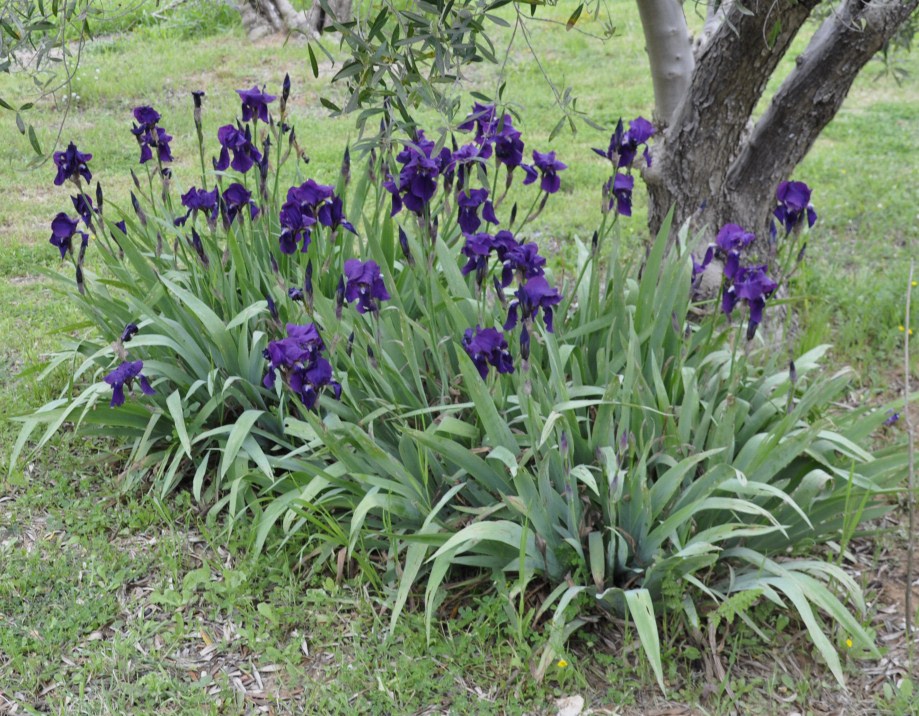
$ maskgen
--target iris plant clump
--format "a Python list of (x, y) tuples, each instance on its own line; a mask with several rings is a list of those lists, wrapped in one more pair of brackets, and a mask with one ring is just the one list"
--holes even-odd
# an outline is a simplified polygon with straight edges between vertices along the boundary
[[(94, 374), (97, 384), (25, 418), (18, 454), (37, 425), (48, 425), (39, 447), (64, 424), (102, 426), (133, 442), (126, 464), (134, 483), (149, 477), (162, 494), (190, 483), (196, 499), (235, 518), (252, 513), (258, 520), (256, 549), (280, 532), (284, 543), (303, 538), (320, 568), (331, 559), (353, 559), (363, 570), (384, 566), (400, 583), (391, 593), (394, 624), (416, 581), (426, 579), (425, 609), (436, 611), (437, 592), (453, 563), (484, 574), (518, 573), (522, 591), (551, 593), (543, 608), (557, 608), (554, 624), (590, 603), (631, 617), (661, 680), (655, 621), (649, 618), (671, 587), (720, 603), (746, 590), (755, 598), (782, 593), (814, 624), (811, 604), (845, 623), (845, 631), (868, 643), (835, 594), (845, 592), (845, 579), (830, 579), (834, 566), (792, 561), (788, 548), (838, 537), (851, 523), (839, 523), (840, 505), (866, 505), (865, 516), (877, 515), (871, 484), (889, 477), (893, 460), (860, 472), (865, 454), (810, 414), (815, 404), (836, 393), (819, 388), (818, 399), (805, 399), (817, 356), (800, 356), (793, 369), (766, 374), (754, 351), (724, 351), (726, 316), (749, 313), (746, 334), (753, 339), (781, 273), (750, 259), (755, 236), (737, 224), (723, 225), (699, 262), (670, 245), (669, 222), (642, 257), (640, 272), (619, 260), (616, 222), (630, 214), (638, 166), (651, 164), (654, 127), (642, 117), (619, 122), (606, 149), (594, 151), (611, 164), (598, 229), (589, 245), (578, 243), (578, 269), (563, 284), (533, 237), (531, 224), (559, 193), (568, 191), (568, 159), (548, 147), (528, 147), (515, 119), (497, 105), (475, 104), (453, 135), (437, 138), (415, 129), (409, 138), (394, 137), (390, 123), (363, 168), (353, 167), (347, 151), (336, 180), (311, 178), (288, 109), (289, 77), (275, 96), (263, 87), (239, 90), (238, 118), (208, 128), (204, 93), (192, 93), (200, 173), (186, 183), (167, 165), (183, 150), (163, 129), (164, 119), (151, 105), (131, 113), (140, 158), (132, 174), (131, 210), (119, 216), (97, 183), (92, 193), (91, 156), (72, 145), (55, 154), (56, 184), (71, 187), (75, 216), (60, 212), (51, 221), (51, 244), (76, 270), (76, 283), (61, 279), (97, 332), (54, 358), (53, 366), (76, 365), (75, 382)], [(810, 190), (801, 183), (783, 182), (777, 193), (776, 219), (796, 242), (806, 223), (813, 224)], [(693, 285), (716, 274), (720, 310), (700, 324), (690, 316)], [(806, 592), (817, 581), (833, 581), (844, 588)], [(834, 668), (828, 640), (814, 639), (824, 658)], [(87, 254), (103, 265), (100, 271), (82, 273)], [(116, 414), (96, 404), (109, 390)]]

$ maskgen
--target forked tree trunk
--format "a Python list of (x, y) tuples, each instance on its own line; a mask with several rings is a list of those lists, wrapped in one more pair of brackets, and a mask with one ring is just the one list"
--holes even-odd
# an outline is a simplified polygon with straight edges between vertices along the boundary
[(352, 0), (326, 0), (325, 4), (330, 12), (327, 12), (319, 0), (315, 0), (309, 10), (305, 12), (296, 10), (289, 0), (239, 0), (239, 8), (242, 18), (242, 22), (250, 40), (255, 40), (270, 34), (281, 33), (299, 33), (311, 38), (317, 36), (325, 28), (329, 27), (334, 21), (345, 22), (351, 19)]
[[(678, 106), (656, 116), (663, 128), (654, 151), (654, 163), (645, 175), (649, 193), (649, 225), (655, 234), (671, 207), (675, 208), (675, 227), (692, 217), (696, 226), (707, 225), (714, 234), (723, 223), (739, 223), (762, 237), (767, 236), (776, 185), (791, 174), (837, 111), (861, 69), (915, 11), (919, 0), (845, 0), (822, 24), (756, 124), (751, 123), (752, 113), (777, 65), (819, 0), (745, 0), (743, 4), (725, 5), (721, 21), (700, 44), (689, 82), (679, 77), (667, 78), (654, 74), (655, 85), (667, 82), (686, 86)], [(653, 62), (655, 54), (681, 55), (692, 47), (689, 37), (675, 32), (657, 45), (654, 37), (646, 33), (648, 52)], [(762, 258), (769, 260), (768, 242), (759, 242)], [(668, 89), (655, 87), (657, 97), (670, 96)], [(679, 0), (654, 0), (654, 3), (679, 5)], [(642, 13), (642, 23), (655, 22), (655, 18)], [(649, 0), (638, 0), (640, 7)]]

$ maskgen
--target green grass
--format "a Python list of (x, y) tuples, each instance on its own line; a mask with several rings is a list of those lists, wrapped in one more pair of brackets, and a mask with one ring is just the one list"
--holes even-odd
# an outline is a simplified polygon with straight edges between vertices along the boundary
[[(556, 697), (582, 692), (592, 704), (638, 713), (664, 703), (622, 627), (599, 625), (571, 644), (567, 669), (552, 667), (541, 685), (528, 675), (546, 636), (540, 629), (520, 642), (502, 597), (482, 594), (456, 606), (429, 647), (417, 612), (405, 615), (392, 641), (383, 641), (388, 620), (381, 598), (359, 582), (323, 574), (307, 577), (284, 563), (252, 562), (245, 550), (248, 538), (198, 518), (187, 498), (165, 504), (149, 496), (123, 496), (106, 460), (106, 444), (75, 444), (64, 435), (37, 462), (21, 465), (0, 496), (0, 711), (9, 701), (46, 712), (76, 714), (237, 713), (253, 704), (241, 701), (230, 674), (254, 680), (253, 667), (260, 671), (278, 713), (409, 713), (433, 706), (459, 713), (531, 712), (550, 709)], [(196, 161), (190, 90), (207, 89), (205, 120), (208, 138), (237, 111), (234, 89), (264, 83), (276, 88), (287, 71), (294, 81), (293, 118), (311, 161), (302, 172), (323, 181), (336, 175), (344, 144), (357, 135), (350, 120), (329, 120), (317, 98), (338, 93), (310, 75), (304, 45), (274, 38), (249, 46), (240, 28), (223, 14), (202, 16), (203, 3), (189, 2), (164, 21), (126, 16), (95, 24), (96, 31), (119, 31), (88, 46), (67, 103), (62, 96), (41, 101), (28, 115), (48, 148), (69, 106), (62, 137), (95, 154), (92, 165), (111, 203), (125, 205), (138, 150), (129, 131), (133, 106), (153, 102), (173, 136), (179, 185), (194, 183)], [(812, 234), (802, 288), (808, 297), (802, 343), (835, 342), (837, 363), (855, 363), (870, 386), (883, 391), (898, 367), (907, 261), (917, 240), (919, 193), (910, 159), (919, 153), (919, 94), (913, 79), (901, 87), (868, 69), (796, 175), (811, 184), (821, 220)], [(60, 343), (60, 327), (72, 325), (79, 317), (49, 289), (40, 272), (57, 266), (57, 252), (47, 244), (50, 218), (70, 206), (66, 191), (52, 186), (53, 168), (25, 169), (33, 154), (8, 113), (0, 114), (0, 304), (0, 446), (12, 446), (16, 429), (5, 420), (54, 398), (67, 382), (64, 374), (22, 373)], [(611, 126), (619, 116), (650, 115), (651, 91), (634, 3), (615, 0), (617, 35), (604, 43), (547, 23), (532, 25), (534, 44), (546, 70), (559, 86), (572, 85), (581, 109)], [(550, 146), (546, 140), (559, 115), (541, 72), (522, 44), (509, 57), (509, 99), (519, 108), (528, 147), (553, 148), (572, 167), (563, 175), (564, 195), (550, 205), (533, 232), (563, 268), (571, 260), (571, 236), (588, 236), (596, 216), (606, 168), (589, 147), (605, 145), (608, 137), (582, 124), (576, 136), (563, 132)], [(786, 684), (781, 669), (762, 672), (737, 662), (730, 670), (733, 695), (703, 688), (706, 646), (691, 646), (676, 623), (664, 649), (673, 701), (699, 704), (713, 713), (803, 710), (833, 689), (817, 664), (808, 665), (807, 678)], [(729, 632), (729, 650), (769, 665), (798, 643), (793, 623), (767, 648), (737, 624)], [(890, 682), (863, 699), (887, 713), (916, 713), (906, 689)], [(644, 201), (636, 191), (636, 215), (622, 229), (633, 246), (644, 236)], [(0, 96), (26, 101), (33, 91), (23, 77), (3, 78)], [(484, 88), (497, 84), (493, 67), (471, 70), (470, 81)], [(209, 642), (218, 646), (202, 666), (196, 661)], [(914, 76), (919, 70), (919, 56), (906, 60)], [(847, 668), (857, 678), (859, 665), (853, 658)], [(439, 118), (426, 114), (433, 131)]]
[[(150, 715), (248, 713), (256, 704), (271, 703), (277, 713), (417, 713), (431, 707), (454, 713), (549, 713), (556, 698), (580, 693), (593, 708), (615, 707), (630, 715), (668, 704), (703, 704), (709, 713), (766, 713), (808, 708), (816, 699), (843, 698), (827, 673), (804, 657), (801, 679), (762, 669), (797, 648), (799, 626), (779, 613), (771, 617), (777, 632), (768, 648), (738, 621), (720, 629), (722, 663), (730, 675), (728, 688), (705, 675), (710, 659), (708, 645), (693, 641), (676, 619), (669, 620), (663, 647), (668, 700), (660, 696), (628, 626), (600, 622), (569, 643), (564, 669), (552, 662), (542, 684), (529, 676), (547, 636), (538, 628), (521, 641), (514, 634), (512, 608), (500, 595), (473, 594), (444, 603), (444, 618), (430, 646), (426, 643), (422, 615), (411, 610), (388, 639), (388, 613), (380, 598), (359, 581), (323, 573), (309, 577), (282, 562), (271, 565), (249, 558), (246, 539), (196, 516), (187, 495), (167, 504), (145, 495), (124, 497), (117, 488), (117, 477), (89, 456), (105, 454), (105, 444), (80, 447), (63, 438), (57, 451), (27, 467), (25, 484), (7, 492), (0, 506), (0, 559), (5, 577), (0, 582), (0, 705), (17, 704), (25, 713)], [(907, 694), (892, 682), (872, 694), (848, 697), (848, 705), (900, 714), (917, 713)], [(851, 657), (845, 665), (850, 678), (858, 679), (860, 663)], [(233, 678), (257, 695), (246, 698)]]

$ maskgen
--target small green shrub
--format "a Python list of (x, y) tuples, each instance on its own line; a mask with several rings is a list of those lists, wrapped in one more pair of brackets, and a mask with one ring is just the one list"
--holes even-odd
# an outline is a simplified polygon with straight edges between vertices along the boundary
[[(126, 487), (145, 480), (161, 495), (187, 484), (197, 499), (234, 520), (248, 514), (256, 525), (253, 548), (289, 544), (320, 566), (346, 552), (376, 587), (391, 590), (393, 629), (411, 594), (423, 588), (429, 628), (449, 580), (492, 579), (518, 609), (521, 632), (551, 611), (551, 647), (542, 654), (542, 672), (588, 610), (629, 615), (659, 682), (664, 686), (656, 619), (665, 605), (678, 605), (693, 629), (712, 604), (720, 618), (752, 621), (750, 605), (760, 597), (799, 614), (831, 671), (842, 682), (841, 664), (823, 618), (873, 654), (872, 639), (849, 609), (864, 610), (860, 589), (844, 571), (816, 555), (819, 546), (885, 511), (884, 495), (900, 485), (904, 457), (895, 450), (872, 453), (864, 447), (886, 414), (830, 410), (851, 377), (847, 371), (825, 376), (819, 366), (823, 346), (786, 363), (756, 329), (773, 284), (759, 267), (740, 267), (737, 254), (753, 238), (739, 227), (726, 226), (700, 266), (687, 251), (687, 236), (666, 224), (638, 263), (620, 255), (616, 219), (629, 213), (633, 166), (653, 130), (643, 119), (618, 132), (603, 156), (613, 164), (599, 227), (589, 244), (578, 243), (578, 267), (557, 292), (536, 245), (517, 240), (557, 192), (566, 167), (551, 154), (534, 153), (529, 167), (511, 118), (479, 105), (459, 130), (477, 130), (474, 141), (452, 151), (418, 133), (410, 142), (386, 134), (382, 150), (357, 167), (346, 157), (335, 187), (304, 181), (297, 134), (286, 124), (286, 85), (277, 117), (268, 117), (269, 100), (259, 90), (243, 91), (243, 121), (220, 128), (221, 153), (207, 172), (200, 96), (195, 96), (202, 184), (177, 198), (169, 138), (151, 107), (134, 110), (145, 176), (135, 179), (133, 211), (106, 205), (100, 188), (91, 206), (88, 159), (73, 147), (55, 157), (60, 181), (77, 187), (74, 203), (93, 239), (66, 215), (55, 217), (52, 240), (77, 274), (53, 274), (63, 298), (77, 303), (93, 333), (56, 354), (46, 370), (70, 365), (73, 380), (61, 397), (25, 418), (13, 461), (40, 426), (37, 450), (62, 428), (119, 438)], [(718, 309), (691, 300), (701, 276), (721, 265), (721, 306), (748, 319), (733, 328)], [(806, 215), (806, 198), (792, 218), (780, 203), (786, 229)], [(525, 609), (531, 594), (544, 595), (535, 613)], [(481, 233), (499, 220), (502, 233)]]

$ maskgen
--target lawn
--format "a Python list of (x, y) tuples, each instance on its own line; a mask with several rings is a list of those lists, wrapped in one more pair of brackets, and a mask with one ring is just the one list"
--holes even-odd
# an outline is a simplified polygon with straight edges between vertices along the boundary
[[(918, 713), (901, 638), (905, 528), (896, 518), (882, 522), (872, 540), (860, 538), (840, 557), (869, 593), (871, 624), (889, 653), (881, 664), (849, 653), (845, 667), (853, 689), (843, 694), (810, 652), (800, 624), (778, 615), (774, 639), (766, 646), (739, 621), (721, 633), (721, 642), (664, 631), (667, 698), (657, 690), (627, 624), (597, 624), (572, 642), (563, 661), (553, 662), (541, 684), (530, 676), (546, 638), (541, 629), (523, 630), (511, 602), (499, 594), (462, 594), (444, 606), (446, 618), (428, 646), (420, 610), (411, 610), (388, 641), (386, 597), (344, 569), (313, 574), (306, 562), (253, 560), (247, 550), (251, 535), (200, 515), (187, 493), (165, 502), (143, 493), (122, 494), (107, 442), (79, 442), (63, 431), (50, 449), (15, 466), (0, 490), (0, 713), (135, 714), (172, 713), (555, 713), (557, 699), (582, 694), (599, 713), (682, 713), (687, 704), (711, 713), (846, 712)], [(903, 60), (912, 74), (901, 86), (870, 65), (795, 176), (811, 184), (820, 220), (812, 234), (802, 285), (808, 297), (799, 346), (834, 343), (833, 364), (856, 366), (861, 378), (850, 402), (873, 402), (901, 391), (903, 305), (908, 263), (919, 236), (919, 187), (914, 178), (919, 150), (919, 56)], [(124, 21), (100, 26), (113, 32), (87, 45), (71, 89), (40, 101), (28, 116), (47, 150), (63, 122), (62, 138), (90, 151), (109, 203), (125, 205), (138, 150), (129, 130), (133, 106), (154, 103), (174, 137), (175, 174), (192, 182), (197, 160), (190, 91), (206, 89), (205, 128), (210, 137), (238, 105), (235, 89), (259, 84), (278, 89), (286, 71), (292, 76), (293, 122), (310, 159), (303, 175), (330, 182), (338, 171), (344, 146), (358, 137), (350, 119), (330, 119), (318, 97), (336, 97), (328, 65), (313, 79), (302, 43), (271, 38), (249, 45), (231, 13), (203, 17), (198, 3), (188, 3), (160, 24), (148, 18), (129, 31)], [(43, 378), (33, 369), (68, 334), (80, 331), (74, 310), (57, 300), (41, 271), (58, 266), (58, 252), (47, 243), (51, 216), (70, 207), (48, 164), (27, 168), (33, 152), (8, 113), (0, 114), (0, 228), (0, 446), (11, 451), (17, 427), (6, 420), (55, 398), (68, 382), (62, 370)], [(533, 46), (554, 84), (572, 87), (580, 109), (611, 128), (618, 117), (650, 116), (652, 94), (634, 2), (614, 1), (616, 34), (605, 42), (551, 23), (532, 23)], [(572, 167), (564, 176), (565, 195), (534, 227), (533, 234), (554, 247), (558, 270), (573, 264), (572, 238), (590, 234), (606, 166), (589, 151), (609, 138), (584, 124), (547, 142), (560, 115), (546, 80), (526, 46), (519, 42), (508, 55), (508, 95), (533, 146), (554, 149)], [(23, 76), (3, 76), (0, 94), (13, 105), (31, 98), (32, 89)], [(636, 192), (636, 214), (622, 226), (627, 245), (636, 246), (645, 237), (643, 201)], [(462, 88), (497, 86), (493, 67), (474, 70)], [(433, 135), (444, 123), (437, 115), (422, 113)], [(896, 439), (901, 428), (894, 426), (880, 439)]]

